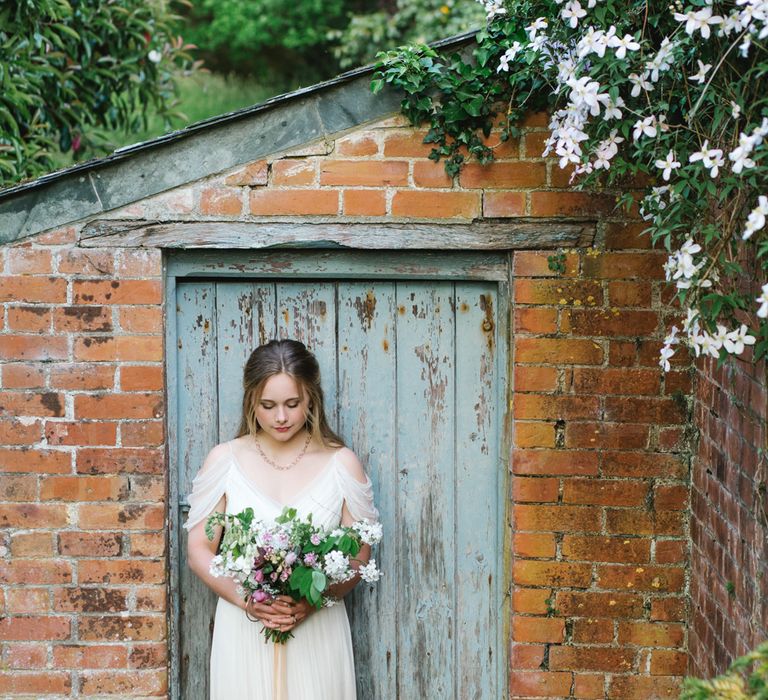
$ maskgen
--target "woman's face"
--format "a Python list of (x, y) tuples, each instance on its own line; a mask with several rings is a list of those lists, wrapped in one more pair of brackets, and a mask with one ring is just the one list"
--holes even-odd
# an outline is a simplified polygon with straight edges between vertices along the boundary
[(284, 373), (271, 376), (267, 381), (256, 407), (255, 414), (258, 422), (263, 432), (273, 439), (280, 442), (287, 442), (304, 427), (308, 410), (309, 399), (292, 377)]

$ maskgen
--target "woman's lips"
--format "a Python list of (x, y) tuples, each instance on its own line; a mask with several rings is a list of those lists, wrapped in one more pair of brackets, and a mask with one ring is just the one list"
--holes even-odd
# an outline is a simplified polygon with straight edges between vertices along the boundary
[(289, 431), (290, 427), (277, 427), (274, 429), (278, 432), (285, 432)]

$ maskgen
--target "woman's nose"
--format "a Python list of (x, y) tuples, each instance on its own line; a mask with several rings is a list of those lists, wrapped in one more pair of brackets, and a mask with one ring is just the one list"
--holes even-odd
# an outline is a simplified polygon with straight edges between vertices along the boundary
[(286, 416), (285, 411), (283, 407), (278, 407), (277, 410), (277, 421), (281, 423), (286, 421)]

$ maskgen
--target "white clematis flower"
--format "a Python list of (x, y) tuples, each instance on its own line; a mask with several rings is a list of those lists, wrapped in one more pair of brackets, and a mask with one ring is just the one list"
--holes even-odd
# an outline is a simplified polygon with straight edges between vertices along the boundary
[(705, 64), (700, 60), (697, 59), (698, 67), (697, 73), (689, 77), (689, 80), (693, 82), (698, 82), (699, 84), (703, 84), (706, 78), (706, 75), (711, 68), (712, 68), (712, 64)]
[(677, 160), (674, 151), (670, 149), (665, 159), (660, 159), (655, 161), (655, 167), (662, 169), (662, 176), (665, 181), (669, 181), (672, 171), (681, 167), (681, 163)]

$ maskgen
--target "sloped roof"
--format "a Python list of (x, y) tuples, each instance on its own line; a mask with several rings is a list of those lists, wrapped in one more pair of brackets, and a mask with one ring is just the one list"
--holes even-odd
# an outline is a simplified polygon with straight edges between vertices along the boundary
[[(401, 94), (388, 88), (373, 96), (369, 86), (373, 66), (369, 65), (342, 74), (330, 80), (275, 97), (259, 104), (205, 120), (148, 141), (124, 147), (105, 157), (91, 160), (0, 191), (0, 244), (9, 243), (45, 230), (58, 227), (115, 209), (171, 189), (279, 152), (284, 151), (398, 112)], [(473, 40), (476, 32), (472, 31), (432, 43), (433, 47), (448, 50), (459, 48)]]

